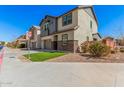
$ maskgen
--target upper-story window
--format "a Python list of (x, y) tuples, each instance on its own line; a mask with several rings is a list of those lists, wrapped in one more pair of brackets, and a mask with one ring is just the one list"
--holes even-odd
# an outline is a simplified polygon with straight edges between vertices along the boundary
[(90, 21), (90, 28), (91, 30), (93, 25), (91, 19)]
[(49, 28), (49, 23), (47, 21), (45, 24), (45, 30), (48, 30)]
[(63, 21), (62, 20), (63, 24), (62, 22), (63, 26), (73, 23), (72, 22), (72, 13), (70, 13), (68, 14), (64, 16), (63, 17), (62, 19)]
[(47, 21), (42, 27), (42, 28), (44, 31), (49, 30), (49, 23)]

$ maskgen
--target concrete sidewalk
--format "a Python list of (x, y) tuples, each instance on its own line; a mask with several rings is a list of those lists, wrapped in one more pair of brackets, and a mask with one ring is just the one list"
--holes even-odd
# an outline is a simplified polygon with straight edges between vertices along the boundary
[(0, 84), (1, 86), (14, 87), (19, 87), (17, 86), (24, 87), (39, 87), (43, 86), (54, 87), (52, 86), (60, 87), (64, 87), (66, 86), (70, 87), (74, 86), (75, 87), (88, 86), (92, 87), (92, 86), (96, 87), (95, 86), (101, 87), (99, 86), (124, 86), (124, 64), (122, 63), (83, 63), (75, 62), (71, 63), (69, 62), (65, 63), (53, 62), (46, 62), (36, 63), (28, 62), (30, 63), (25, 62), (21, 62), (18, 58), (19, 55), (24, 53), (24, 51), (10, 49), (6, 48), (5, 51), (4, 60), (4, 64), (3, 62), (2, 67), (0, 75)]

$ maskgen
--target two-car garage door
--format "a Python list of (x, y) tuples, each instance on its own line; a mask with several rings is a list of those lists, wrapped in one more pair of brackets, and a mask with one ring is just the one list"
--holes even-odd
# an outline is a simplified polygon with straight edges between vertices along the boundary
[(48, 40), (44, 40), (44, 49), (51, 49), (52, 48), (51, 45), (51, 39), (46, 39)]

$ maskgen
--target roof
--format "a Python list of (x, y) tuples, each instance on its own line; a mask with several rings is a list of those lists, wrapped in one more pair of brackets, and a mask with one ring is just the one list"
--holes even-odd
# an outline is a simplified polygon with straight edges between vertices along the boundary
[(84, 8), (88, 8), (93, 6), (87, 5), (80, 5), (72, 9), (67, 12), (62, 14), (59, 16), (57, 17), (60, 17), (66, 14), (68, 14), (68, 13), (78, 9)]
[(40, 26), (37, 26), (33, 25), (34, 28), (40, 29)]
[(54, 18), (58, 18), (55, 16), (47, 15), (43, 18), (45, 19), (42, 19), (39, 25), (41, 25), (43, 21), (49, 17)]
[(17, 38), (18, 39), (23, 38), (27, 35), (22, 35)]
[[(58, 16), (54, 16), (46, 15), (44, 19), (42, 19), (39, 25), (41, 25), (45, 18), (46, 19), (48, 17), (50, 17), (57, 18), (69, 13), (70, 12), (71, 12), (78, 9), (82, 9), (91, 8), (93, 14), (96, 22), (98, 26), (98, 21), (96, 16), (92, 5), (80, 5), (72, 9), (65, 13)], [(87, 13), (87, 12), (86, 11), (86, 13)]]
[(103, 40), (109, 39), (114, 40), (114, 38), (109, 36), (107, 38), (106, 36)]
[(95, 37), (98, 35), (101, 39), (102, 38), (100, 34), (98, 33), (94, 33), (92, 34), (94, 38)]
[(40, 30), (40, 26), (37, 26), (33, 25), (29, 28), (29, 32), (30, 31), (34, 28), (38, 29), (39, 30)]
[[(98, 21), (96, 16), (92, 5), (80, 5), (67, 12), (57, 17), (60, 17), (66, 14), (68, 14), (68, 13), (78, 9), (82, 9), (91, 8), (93, 14), (97, 24), (98, 26)], [(87, 12), (86, 11), (86, 13), (87, 13)]]

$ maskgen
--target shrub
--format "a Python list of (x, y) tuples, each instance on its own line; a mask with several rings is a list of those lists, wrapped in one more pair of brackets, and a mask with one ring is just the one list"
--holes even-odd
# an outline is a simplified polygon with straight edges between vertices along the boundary
[(81, 52), (85, 53), (88, 52), (89, 46), (87, 45), (82, 45), (81, 48)]
[(24, 45), (23, 43), (19, 45), (18, 48), (25, 48), (25, 43)]
[(124, 52), (124, 50), (120, 50), (120, 52)]
[(86, 53), (89, 51), (89, 46), (90, 46), (92, 42), (88, 41), (87, 41), (81, 44), (81, 52)]
[(111, 54), (114, 54), (118, 52), (118, 48), (117, 47), (115, 48), (112, 50), (111, 49)]
[(16, 47), (15, 45), (13, 45), (9, 47), (13, 48), (17, 48)]
[(89, 51), (92, 56), (98, 57), (103, 56), (108, 56), (106, 55), (110, 54), (111, 50), (110, 52), (110, 47), (106, 46), (106, 45), (99, 42), (95, 42), (89, 46)]
[(120, 52), (124, 52), (124, 48), (120, 48)]
[(115, 54), (117, 52), (115, 50), (111, 50), (111, 54)]

